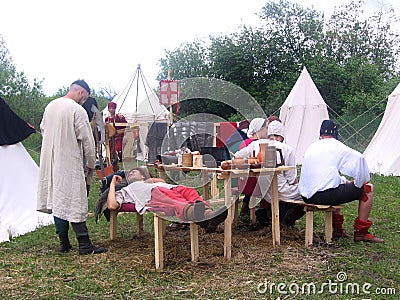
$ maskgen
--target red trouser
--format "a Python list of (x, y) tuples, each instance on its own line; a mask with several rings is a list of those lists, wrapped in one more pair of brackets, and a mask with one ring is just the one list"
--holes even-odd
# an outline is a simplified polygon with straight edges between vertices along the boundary
[(152, 189), (152, 196), (148, 206), (150, 207), (149, 211), (162, 211), (170, 215), (172, 213), (177, 216), (183, 220), (185, 220), (184, 212), (186, 206), (190, 204), (194, 204), (198, 200), (203, 201), (207, 207), (208, 205), (202, 198), (194, 188), (183, 186), (177, 186), (171, 189), (163, 187), (156, 187)]

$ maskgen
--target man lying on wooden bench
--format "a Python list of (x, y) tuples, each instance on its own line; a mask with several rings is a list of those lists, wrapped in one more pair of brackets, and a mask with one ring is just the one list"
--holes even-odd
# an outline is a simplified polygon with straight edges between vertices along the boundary
[(195, 189), (181, 185), (166, 184), (164, 180), (157, 178), (151, 178), (146, 167), (138, 167), (129, 171), (126, 176), (126, 186), (118, 190), (116, 188), (123, 180), (122, 176), (118, 175), (113, 176), (109, 187), (107, 199), (107, 206), (109, 210), (119, 210), (123, 204), (130, 203), (135, 205), (135, 209), (140, 215), (147, 211), (156, 213), (161, 212), (167, 216), (176, 216), (183, 221), (195, 222), (207, 232), (213, 232), (219, 224), (225, 220), (227, 215), (227, 208), (223, 206), (215, 211), (205, 202)]

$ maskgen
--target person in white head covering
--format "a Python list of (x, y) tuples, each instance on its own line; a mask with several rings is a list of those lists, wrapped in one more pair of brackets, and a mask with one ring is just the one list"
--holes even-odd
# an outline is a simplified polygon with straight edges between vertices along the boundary
[(282, 142), (284, 141), (285, 135), (285, 130), (284, 126), (281, 122), (277, 121), (273, 121), (269, 123), (268, 128), (268, 139), (271, 140)]
[[(239, 146), (239, 150), (245, 148), (253, 142), (259, 139), (267, 139), (267, 120), (263, 118), (255, 118), (250, 122), (247, 133), (248, 138), (242, 142)], [(256, 188), (257, 184), (257, 177), (250, 177), (245, 180), (239, 179), (239, 190), (245, 195), (243, 199), (242, 206), (240, 214), (248, 216), (250, 212), (249, 206), (250, 198)], [(251, 201), (255, 203), (255, 200)]]
[[(295, 166), (295, 158), (294, 153), (291, 147), (283, 142), (285, 135), (285, 130), (284, 126), (281, 122), (274, 120), (269, 123), (267, 129), (268, 142), (270, 146), (275, 146), (278, 151), (282, 153), (283, 161), (279, 161), (288, 166)], [(297, 177), (297, 169), (293, 169), (278, 173), (278, 195), (280, 199), (285, 199), (300, 200), (301, 196), (298, 190)], [(304, 211), (302, 206), (284, 202), (280, 202), (280, 219), (283, 225), (294, 227), (295, 221), (304, 215)], [(271, 196), (269, 191), (265, 194), (266, 190), (261, 188), (262, 198), (259, 208), (256, 212), (257, 222), (262, 225), (268, 225), (270, 216), (270, 202)], [(242, 157), (249, 157), (254, 151), (258, 154), (259, 148), (259, 142), (255, 141), (236, 153), (235, 156)], [(266, 184), (260, 181), (261, 176), (259, 178), (258, 184)], [(253, 195), (257, 195), (258, 191), (256, 189)], [(253, 206), (252, 201), (250, 201), (250, 207)], [(261, 139), (266, 137), (261, 135)]]
[[(275, 147), (281, 151), (282, 153), (285, 165), (295, 165), (294, 154), (291, 147), (287, 144), (283, 144), (285, 136), (285, 128), (282, 122), (273, 119), (268, 126), (268, 139), (274, 141)], [(297, 172), (295, 169), (290, 171), (285, 171), (278, 174), (278, 188), (279, 198), (290, 199), (300, 199), (301, 196), (298, 190)], [(302, 206), (285, 202), (280, 202), (280, 218), (284, 225), (294, 226), (296, 220), (300, 218), (305, 214)]]
[[(266, 124), (267, 120), (263, 118), (255, 118), (250, 122), (249, 127), (247, 132), (247, 136), (250, 138), (252, 138), (256, 135), (261, 133), (264, 128), (266, 129)], [(260, 136), (257, 138), (266, 138), (264, 137), (260, 137)]]

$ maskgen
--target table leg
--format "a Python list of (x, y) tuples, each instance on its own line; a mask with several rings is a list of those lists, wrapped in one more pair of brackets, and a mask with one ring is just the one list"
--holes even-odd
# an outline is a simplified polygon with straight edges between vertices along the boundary
[(208, 200), (210, 199), (209, 184), (208, 176), (208, 172), (204, 170), (202, 170), (201, 173), (202, 173), (203, 185), (203, 198), (204, 200)]
[(228, 209), (228, 214), (224, 224), (224, 256), (228, 261), (231, 257), (232, 237), (232, 224), (234, 213), (234, 205), (231, 205), (231, 194), (232, 196), (231, 189), (231, 175), (229, 175), (225, 177), (224, 181), (225, 201), (225, 205)]
[(272, 194), (271, 199), (272, 221), (272, 228), (273, 246), (280, 246), (280, 231), (279, 210), (279, 206), (278, 189), (277, 176), (277, 172), (274, 172), (271, 184), (271, 190)]
[(164, 265), (163, 256), (163, 222), (166, 222), (155, 214), (154, 215), (154, 232), (155, 252), (155, 266), (157, 270), (163, 270)]
[(163, 179), (165, 182), (167, 179), (166, 172), (163, 168), (159, 168), (157, 169), (159, 173), (159, 178)]
[(219, 197), (219, 192), (217, 180), (217, 174), (215, 171), (212, 175), (211, 186), (211, 195), (214, 199)]
[(191, 249), (191, 257), (193, 262), (197, 261), (199, 257), (199, 249), (198, 230), (198, 225), (194, 223), (190, 223), (190, 231)]

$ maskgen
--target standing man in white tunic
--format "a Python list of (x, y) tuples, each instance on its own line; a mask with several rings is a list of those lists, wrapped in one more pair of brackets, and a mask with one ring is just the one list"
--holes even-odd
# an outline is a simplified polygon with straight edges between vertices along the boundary
[(53, 213), (56, 230), (60, 240), (60, 252), (66, 252), (72, 249), (68, 236), (69, 222), (71, 224), (79, 244), (79, 255), (107, 252), (107, 249), (93, 245), (89, 237), (86, 221), (88, 213), (88, 203), (83, 162), (85, 157), (87, 172), (92, 172), (95, 165), (95, 148), (93, 136), (86, 111), (81, 105), (85, 102), (90, 93), (90, 88), (84, 80), (77, 80), (72, 83), (66, 96), (51, 101), (46, 108), (40, 126), (43, 138), (40, 161), (40, 172), (38, 188), (37, 210), (42, 212)]

